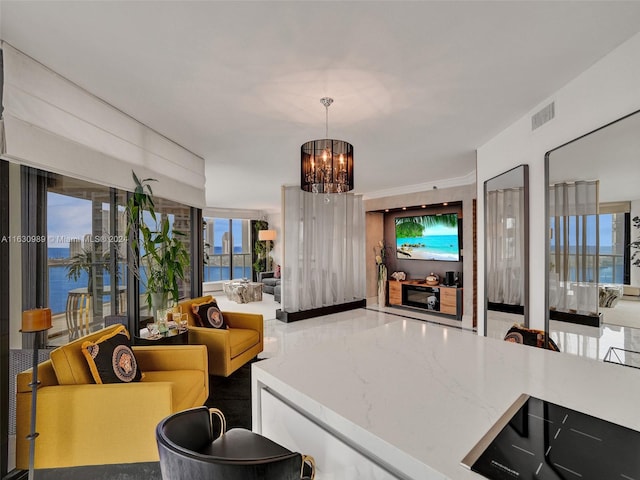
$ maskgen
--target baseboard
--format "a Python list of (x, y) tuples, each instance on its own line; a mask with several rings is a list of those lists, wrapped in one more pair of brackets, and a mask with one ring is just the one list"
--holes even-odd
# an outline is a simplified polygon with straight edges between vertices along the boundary
[(501, 303), (487, 302), (487, 310), (515, 314), (524, 315), (524, 305), (513, 305)]
[(366, 308), (366, 299), (356, 301), (312, 309), (294, 312), (287, 312), (280, 309), (276, 309), (276, 318), (286, 323), (298, 321), (320, 316), (327, 315), (360, 308)]
[(588, 326), (599, 327), (602, 322), (602, 313), (600, 313), (596, 316), (590, 315), (586, 315), (575, 313), (563, 312), (555, 310), (550, 310), (550, 319), (555, 320), (582, 325)]

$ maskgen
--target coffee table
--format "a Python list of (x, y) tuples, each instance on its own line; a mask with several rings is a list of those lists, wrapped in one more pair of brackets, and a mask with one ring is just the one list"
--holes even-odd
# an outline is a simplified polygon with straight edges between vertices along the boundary
[(260, 301), (262, 300), (262, 283), (243, 281), (230, 281), (223, 283), (223, 291), (228, 298), (238, 303), (246, 303)]

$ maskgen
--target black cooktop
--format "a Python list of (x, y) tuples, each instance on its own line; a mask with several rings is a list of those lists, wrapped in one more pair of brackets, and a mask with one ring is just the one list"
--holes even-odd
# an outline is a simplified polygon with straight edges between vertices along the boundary
[(527, 395), (521, 395), (503, 417), (462, 461), (465, 466), (489, 479), (496, 480), (528, 479), (561, 480), (640, 480), (640, 432), (549, 402)]

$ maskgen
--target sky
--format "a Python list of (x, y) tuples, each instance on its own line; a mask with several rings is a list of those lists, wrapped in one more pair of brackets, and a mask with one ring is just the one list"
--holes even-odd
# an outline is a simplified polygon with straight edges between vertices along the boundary
[(85, 234), (91, 233), (91, 202), (88, 200), (80, 199), (65, 195), (48, 192), (47, 197), (48, 204), (47, 221), (48, 247), (68, 247), (70, 239), (83, 239)]
[[(228, 219), (214, 218), (214, 246), (222, 246), (222, 237), (229, 229), (229, 223)], [(234, 247), (242, 247), (242, 220), (234, 220), (232, 223), (232, 231), (234, 243)], [(206, 221), (210, 221), (209, 217)]]

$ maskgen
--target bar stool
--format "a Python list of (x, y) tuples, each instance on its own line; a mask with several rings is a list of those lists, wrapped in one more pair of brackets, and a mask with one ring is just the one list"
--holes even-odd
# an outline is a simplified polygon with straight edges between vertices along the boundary
[[(218, 410), (205, 407), (199, 407), (171, 414), (160, 422), (156, 429), (156, 438), (159, 452), (162, 480), (202, 479), (247, 480), (312, 480), (315, 475), (315, 466), (313, 458), (289, 450), (265, 437), (245, 429), (235, 428), (225, 432), (226, 424), (223, 414)], [(213, 432), (213, 415), (221, 419), (220, 435), (215, 439)]]

